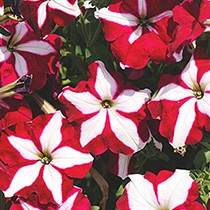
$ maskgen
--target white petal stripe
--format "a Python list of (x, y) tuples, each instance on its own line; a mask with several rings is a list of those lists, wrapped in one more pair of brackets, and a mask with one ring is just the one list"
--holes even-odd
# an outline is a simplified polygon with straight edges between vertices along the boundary
[(159, 34), (157, 30), (153, 27), (149, 25), (147, 28), (150, 32), (153, 32), (157, 34), (158, 35)]
[(12, 53), (8, 51), (6, 46), (0, 46), (0, 62), (6, 61), (11, 55)]
[(13, 147), (18, 151), (23, 158), (30, 160), (38, 160), (39, 158), (38, 154), (40, 153), (36, 146), (34, 144), (32, 140), (28, 139), (21, 138), (16, 136), (8, 136), (8, 140)]
[(132, 44), (139, 38), (141, 37), (142, 33), (142, 28), (140, 25), (136, 30), (131, 33), (128, 39), (129, 43)]
[(74, 92), (70, 90), (65, 90), (63, 93), (63, 95), (66, 99), (67, 100), (75, 106), (78, 110), (82, 112), (82, 114), (90, 114), (99, 111), (101, 107), (100, 102), (95, 96), (88, 92)]
[(70, 4), (69, 1), (65, 0), (52, 0), (54, 1), (50, 1), (48, 5), (51, 8), (57, 10), (59, 10), (69, 15), (76, 17), (80, 15), (80, 10), (78, 5), (76, 0), (74, 4)]
[(40, 208), (36, 208), (32, 206), (20, 199), (20, 204), (23, 210), (40, 210)]
[(110, 120), (110, 125), (111, 129), (115, 135), (119, 140), (120, 141), (128, 147), (135, 151), (134, 152), (138, 151), (144, 147), (146, 143), (143, 142), (140, 138), (138, 134), (137, 126), (135, 125), (133, 121), (121, 115), (113, 110), (109, 109), (111, 110), (108, 111)]
[(160, 14), (153, 17), (149, 19), (150, 22), (155, 23), (161, 20), (166, 17), (170, 17), (173, 16), (173, 12), (170, 10), (166, 10), (168, 11), (165, 11)]
[(202, 88), (206, 90), (204, 91), (209, 90), (210, 92), (210, 85), (209, 87), (210, 81), (210, 70), (209, 70), (203, 74), (201, 79), (199, 83)]
[(180, 107), (178, 115), (174, 129), (174, 134), (172, 139), (172, 143), (171, 143), (174, 148), (176, 148), (179, 146), (184, 146), (187, 138), (194, 122), (195, 120), (196, 115), (195, 110), (195, 104), (197, 99), (196, 98), (192, 98), (188, 100)]
[(105, 127), (106, 117), (107, 114), (106, 113), (107, 111), (103, 108), (102, 108), (99, 113), (94, 116), (91, 118), (83, 122), (81, 126), (81, 131), (80, 142), (82, 146), (83, 147), (84, 147), (93, 139), (99, 135), (102, 134), (104, 127)]
[(198, 67), (196, 65), (195, 60), (193, 55), (192, 55), (190, 60), (186, 66), (181, 74), (181, 78), (189, 88), (194, 89), (196, 84), (197, 84), (198, 80), (197, 82), (197, 77)]
[(48, 5), (49, 1), (44, 1), (46, 2), (41, 3), (37, 11), (37, 19), (38, 27), (41, 28), (43, 26), (47, 16), (47, 3)]
[(33, 40), (31, 41), (30, 41), (20, 44), (17, 46), (17, 50), (20, 51), (28, 52), (33, 54), (45, 56), (43, 55), (49, 55), (51, 53), (56, 53), (56, 51), (52, 46), (52, 45), (45, 41), (37, 40)]
[(21, 77), (28, 74), (28, 69), (26, 61), (23, 56), (16, 52), (13, 52), (13, 53), (15, 57), (15, 69), (16, 73), (20, 76), (18, 77)]
[(121, 13), (113, 12), (109, 10), (107, 9), (109, 8), (102, 8), (94, 13), (94, 14), (96, 18), (100, 18), (118, 24), (126, 26), (137, 26), (139, 21), (138, 18), (131, 14), (127, 13)]
[(158, 194), (158, 198), (162, 208), (163, 207), (170, 209), (174, 209), (178, 206), (182, 204), (187, 201), (187, 198), (189, 193), (189, 189), (191, 188), (193, 181), (193, 180), (189, 175), (189, 171), (185, 170), (181, 170), (177, 169), (174, 173), (173, 175), (163, 182), (158, 185), (158, 190), (157, 188)]
[(173, 101), (178, 101), (188, 97), (193, 97), (193, 91), (189, 89), (183, 88), (183, 87), (173, 83), (171, 83), (167, 85), (163, 87), (162, 87), (158, 93), (152, 101), (166, 100)]
[(11, 197), (17, 192), (25, 187), (32, 185), (37, 178), (39, 174), (40, 170), (43, 165), (40, 161), (39, 161), (34, 164), (30, 165), (29, 165), (22, 167), (18, 170), (13, 178), (11, 183), (9, 187), (5, 192), (4, 190), (5, 197)]
[(150, 182), (141, 175), (139, 174), (135, 174), (127, 176), (132, 180), (126, 185), (126, 186), (128, 197), (129, 208), (133, 210), (138, 210), (142, 209), (149, 210), (161, 209), (157, 201), (157, 199), (155, 195), (154, 188), (151, 182)]
[(122, 178), (123, 179), (125, 179), (128, 175), (128, 171), (129, 165), (132, 155), (117, 154), (119, 155), (118, 162), (118, 176)]
[(198, 109), (201, 113), (205, 115), (206, 114), (210, 119), (210, 95), (209, 93), (205, 93), (202, 99), (201, 99), (197, 101)]
[(147, 15), (147, 7), (146, 0), (138, 0), (138, 9), (139, 15), (143, 20)]
[(74, 207), (74, 203), (79, 193), (79, 191), (78, 191), (74, 193), (57, 209), (59, 210), (70, 210)]
[(150, 95), (151, 91), (148, 89), (141, 90), (137, 91), (130, 89), (129, 90), (125, 90), (114, 100), (115, 106), (114, 104), (114, 109), (122, 111), (128, 113), (136, 112), (150, 99)]
[(44, 128), (41, 135), (40, 136), (40, 142), (42, 147), (42, 151), (46, 151), (46, 150), (51, 153), (57, 146), (61, 143), (62, 139), (61, 129), (62, 125), (62, 120), (63, 118), (60, 112), (56, 112), (52, 117), (45, 127)]
[(51, 165), (49, 164), (50, 165), (45, 165), (45, 167), (43, 173), (43, 179), (46, 184), (47, 188), (52, 192), (52, 195), (57, 204), (61, 204), (63, 199), (62, 198), (62, 177), (60, 173)]
[(115, 94), (117, 90), (118, 86), (115, 80), (111, 75), (106, 69), (105, 65), (100, 61), (96, 61), (98, 64), (99, 65), (97, 69), (95, 85), (95, 89), (97, 93), (98, 93), (102, 100), (103, 99), (112, 99)]
[(10, 43), (12, 46), (19, 42), (22, 38), (23, 39), (26, 34), (27, 34), (28, 30), (28, 29), (25, 23), (24, 22), (20, 22), (16, 25), (15, 30), (16, 28), (15, 34), (14, 34)]
[(52, 155), (53, 159), (52, 158), (51, 164), (59, 168), (64, 169), (72, 167), (76, 165), (81, 165), (85, 164), (90, 163), (93, 161), (93, 157), (88, 153), (83, 153), (72, 148), (67, 146), (65, 146), (60, 148), (54, 151)]

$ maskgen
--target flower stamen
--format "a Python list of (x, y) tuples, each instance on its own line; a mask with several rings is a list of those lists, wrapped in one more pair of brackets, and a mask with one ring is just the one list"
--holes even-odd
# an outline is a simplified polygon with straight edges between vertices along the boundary
[(46, 156), (44, 156), (41, 160), (42, 163), (46, 165), (47, 165), (51, 162), (51, 158), (50, 158)]
[(112, 107), (113, 106), (113, 102), (111, 100), (107, 99), (105, 101), (104, 99), (101, 103), (101, 106), (104, 108), (108, 109)]
[(144, 19), (140, 18), (139, 17), (139, 21), (138, 25), (144, 28), (148, 27), (150, 24), (149, 19), (145, 18)]
[(200, 90), (195, 91), (197, 90), (193, 91), (193, 95), (199, 100), (199, 99), (203, 98), (203, 92)]

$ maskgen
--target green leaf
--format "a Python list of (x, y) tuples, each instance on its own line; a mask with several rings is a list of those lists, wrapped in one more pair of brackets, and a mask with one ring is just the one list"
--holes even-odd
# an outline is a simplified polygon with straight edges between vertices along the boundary
[(0, 199), (1, 203), (0, 204), (0, 208), (1, 210), (5, 210), (5, 199), (4, 195), (2, 191), (0, 191)]
[(210, 161), (210, 150), (206, 149), (202, 149), (202, 150), (198, 152), (194, 159), (194, 162), (195, 168), (199, 168), (205, 164), (209, 163)]
[(118, 197), (122, 195), (124, 191), (124, 187), (125, 186), (121, 185), (120, 186), (117, 192), (116, 193), (117, 198)]
[(0, 33), (4, 35), (5, 36), (9, 36), (13, 33), (8, 32), (5, 28), (0, 26)]
[(99, 210), (101, 208), (98, 206), (93, 206), (92, 205), (91, 210)]

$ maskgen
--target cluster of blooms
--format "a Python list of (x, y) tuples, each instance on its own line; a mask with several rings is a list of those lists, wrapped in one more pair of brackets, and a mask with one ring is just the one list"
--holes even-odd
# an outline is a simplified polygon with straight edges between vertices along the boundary
[[(88, 199), (81, 193), (81, 189), (73, 186), (73, 178), (84, 178), (92, 166), (93, 157), (102, 154), (108, 149), (113, 157), (112, 172), (124, 179), (132, 170), (133, 154), (144, 148), (147, 143), (151, 141), (152, 129), (147, 122), (151, 118), (160, 120), (159, 131), (162, 136), (166, 137), (174, 148), (198, 143), (201, 139), (203, 130), (210, 131), (210, 59), (198, 45), (180, 75), (174, 76), (166, 74), (162, 75), (159, 82), (159, 90), (156, 96), (151, 99), (152, 91), (147, 88), (141, 90), (125, 80), (120, 72), (115, 71), (109, 72), (102, 61), (96, 61), (89, 65), (87, 73), (89, 81), (80, 81), (76, 87), (64, 87), (61, 92), (56, 86), (59, 82), (59, 62), (61, 58), (60, 52), (62, 41), (58, 35), (50, 33), (55, 25), (64, 26), (72, 23), (81, 13), (77, 0), (23, 0), (17, 9), (25, 19), (25, 21), (10, 20), (2, 26), (12, 35), (8, 36), (0, 34), (0, 74), (1, 86), (5, 87), (25, 75), (32, 76), (29, 93), (42, 89), (49, 79), (55, 96), (62, 105), (63, 110), (48, 114), (42, 114), (33, 119), (29, 104), (22, 97), (2, 99), (4, 105), (0, 111), (0, 126), (1, 130), (0, 145), (0, 187), (7, 199), (14, 198), (10, 209), (14, 210), (39, 209), (57, 209), (61, 210), (74, 209), (91, 209), (91, 205)], [(115, 0), (106, 8), (96, 9), (95, 16), (102, 22), (105, 39), (111, 42), (111, 49), (121, 68), (143, 69), (150, 61), (156, 64), (162, 63), (169, 64), (180, 61), (183, 57), (184, 47), (189, 45), (204, 32), (209, 32), (210, 6), (210, 0), (202, 0), (200, 6), (193, 0), (185, 0), (180, 5), (178, 0)], [(206, 208), (195, 200), (199, 197), (198, 186), (189, 175), (189, 171), (177, 169), (173, 172), (167, 171), (160, 171), (157, 176), (148, 171), (144, 176), (139, 174), (129, 175), (130, 181), (125, 188), (124, 195), (116, 202), (119, 209), (190, 209), (201, 210)], [(157, 148), (161, 149), (162, 145), (155, 141)]]

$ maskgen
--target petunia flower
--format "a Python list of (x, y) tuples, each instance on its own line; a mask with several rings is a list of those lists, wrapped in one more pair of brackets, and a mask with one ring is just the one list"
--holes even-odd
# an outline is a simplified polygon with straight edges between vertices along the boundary
[(130, 154), (143, 148), (149, 138), (149, 134), (147, 128), (143, 123), (138, 130), (138, 126), (142, 120), (146, 115), (144, 111), (145, 109), (145, 104), (150, 98), (150, 90), (148, 89), (140, 90), (134, 87), (129, 83), (124, 81), (120, 73), (116, 72), (110, 73), (106, 70), (105, 65), (100, 61), (92, 63), (89, 67), (89, 82), (81, 81), (75, 89), (70, 87), (65, 87), (59, 97), (59, 99), (65, 106), (67, 114), (70, 120), (76, 120), (80, 121), (80, 135), (79, 140), (82, 146), (95, 154), (99, 154), (103, 152), (109, 147), (113, 152), (120, 153)]
[[(28, 102), (23, 99), (10, 98), (6, 98), (1, 100), (9, 107), (5, 107), (7, 108), (1, 106), (0, 112), (0, 134), (2, 131), (2, 129), (6, 129), (7, 128), (11, 125), (14, 125), (19, 122), (28, 122), (32, 120), (32, 113), (30, 105), (29, 106)], [(0, 104), (1, 105), (1, 102)]]
[[(112, 51), (116, 58), (120, 61), (120, 65), (123, 69), (127, 67), (138, 69), (144, 68), (150, 60), (157, 62), (162, 62), (167, 60), (167, 45), (171, 40), (171, 34), (172, 26), (168, 20), (173, 16), (172, 8), (179, 3), (176, 1), (154, 0), (114, 0), (108, 8), (103, 8), (95, 12), (95, 17), (100, 19), (103, 24), (103, 30), (106, 40), (110, 41)], [(180, 50), (171, 60), (172, 61), (179, 61), (182, 57)]]
[(210, 8), (210, 4), (209, 0), (202, 0), (200, 6), (196, 3), (196, 1), (189, 0), (185, 0), (179, 5), (173, 8), (173, 20), (178, 24), (174, 30), (173, 35), (173, 37), (171, 43), (170, 42), (168, 46), (169, 52), (169, 56), (175, 52), (177, 48), (190, 45), (192, 42), (204, 32), (209, 30), (209, 26), (208, 21), (210, 18), (210, 13), (209, 15)]
[(160, 129), (159, 127), (160, 134), (169, 139), (170, 144), (175, 148), (186, 145), (190, 145), (198, 143), (201, 139), (203, 134), (202, 133), (203, 129), (210, 130), (210, 102), (209, 98), (210, 88), (210, 61), (209, 57), (205, 54), (201, 48), (197, 47), (196, 51), (192, 56), (189, 62), (184, 69), (181, 74), (174, 77), (168, 75), (164, 75), (160, 81), (160, 89), (158, 93), (152, 100), (148, 105), (148, 107), (151, 113), (152, 117), (160, 120)]
[(51, 203), (46, 204), (48, 205), (43, 205), (39, 203), (39, 199), (37, 195), (33, 194), (26, 200), (21, 197), (19, 197), (15, 200), (10, 208), (10, 210), (39, 210), (43, 209), (48, 210), (75, 210), (79, 209), (84, 210), (89, 210), (91, 209), (91, 205), (90, 202), (87, 197), (82, 194), (82, 189), (74, 186), (73, 188), (70, 188), (68, 196), (65, 202), (58, 206)]
[(60, 205), (67, 199), (68, 193), (73, 186), (72, 185), (73, 180), (69, 178), (72, 177), (83, 178), (87, 173), (92, 165), (93, 157), (89, 154), (82, 151), (77, 148), (72, 146), (70, 141), (73, 135), (74, 131), (73, 127), (69, 123), (61, 114), (60, 112), (55, 112), (57, 113), (46, 115), (40, 115), (32, 121), (32, 127), (28, 124), (19, 123), (15, 127), (14, 132), (8, 129), (2, 134), (1, 139), (0, 158), (6, 165), (10, 177), (10, 181), (9, 185), (5, 185), (2, 189), (6, 197), (11, 197), (15, 195), (20, 196), (26, 199), (34, 192), (39, 196), (39, 202), (42, 204), (46, 204), (50, 202)]
[[(46, 74), (55, 73), (51, 64), (51, 59), (56, 58), (57, 60), (60, 58), (60, 54), (53, 44), (49, 42), (51, 36), (54, 41), (56, 35), (48, 35), (46, 39), (41, 39), (37, 38), (32, 30), (23, 22), (19, 23), (15, 21), (14, 22), (10, 21), (4, 25), (6, 29), (12, 33), (12, 35), (8, 37), (0, 34), (0, 44), (1, 42), (0, 51), (0, 63), (1, 67), (0, 71), (1, 75), (1, 82), (3, 86), (12, 82), (18, 78), (24, 75), (32, 75), (32, 79), (31, 90), (39, 89), (45, 85), (46, 81)], [(57, 35), (57, 41), (61, 43), (60, 38), (59, 39)]]
[(137, 160), (135, 156), (131, 155), (117, 154), (110, 151), (109, 156), (109, 171), (117, 176), (118, 176), (123, 179), (124, 179), (130, 174), (136, 170), (135, 165)]
[(126, 185), (125, 190), (123, 194), (117, 202), (117, 208), (120, 210), (137, 210), (141, 209), (152, 210), (179, 210), (183, 209), (188, 210), (203, 210), (206, 208), (196, 201), (199, 195), (198, 187), (196, 183), (189, 175), (189, 171), (185, 170), (181, 170), (177, 169), (175, 172), (165, 171), (166, 170), (160, 171), (157, 176), (150, 172), (145, 172), (147, 173), (143, 176), (139, 174), (128, 175), (131, 181)]
[(49, 34), (56, 24), (60, 26), (64, 26), (69, 24), (73, 22), (74, 19), (80, 15), (80, 11), (77, 0), (24, 0), (22, 4), (20, 9), (23, 15), (28, 22), (39, 36), (44, 36), (47, 34)]

